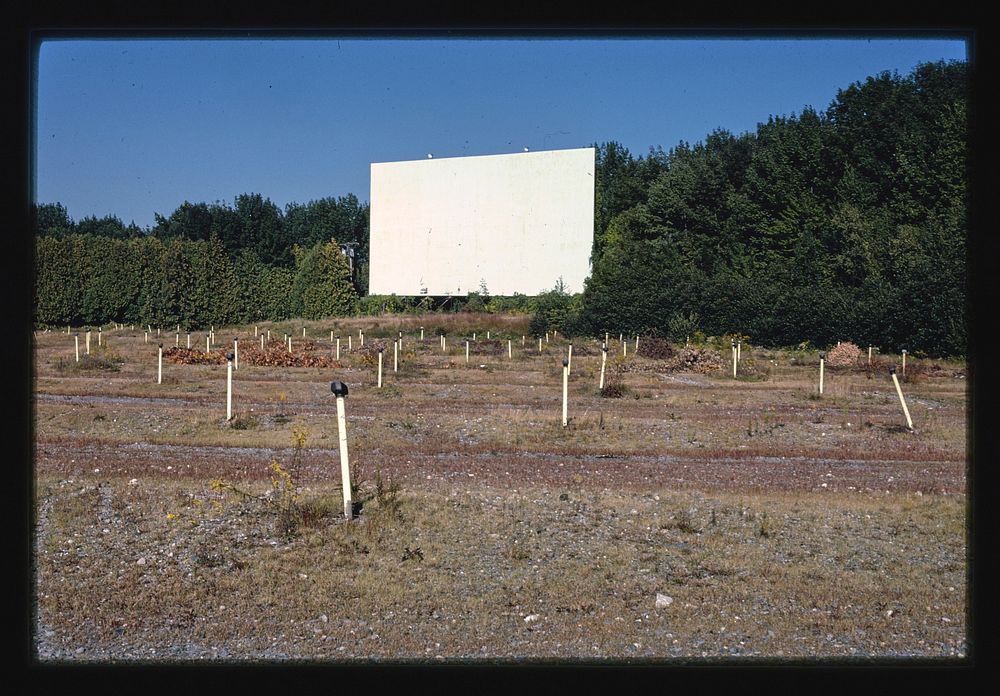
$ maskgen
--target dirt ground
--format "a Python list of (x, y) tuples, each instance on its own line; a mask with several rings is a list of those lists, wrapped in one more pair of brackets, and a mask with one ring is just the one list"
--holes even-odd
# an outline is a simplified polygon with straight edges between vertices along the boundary
[[(909, 357), (901, 385), (915, 429), (910, 432), (887, 368), (897, 355), (824, 372), (824, 394), (818, 395), (818, 355), (743, 347), (736, 379), (726, 351), (719, 370), (678, 372), (611, 341), (605, 379), (622, 386), (620, 399), (601, 396), (601, 342), (576, 340), (568, 384), (568, 425), (561, 423), (563, 338), (552, 334), (540, 351), (523, 318), (456, 315), (259, 325), (273, 340), (263, 352), (252, 326), (226, 328), (227, 339), (240, 335), (240, 367), (234, 372), (233, 420), (226, 421), (226, 365), (164, 362), (162, 384), (157, 383), (157, 343), (186, 345), (186, 334), (145, 338), (143, 328), (107, 330), (78, 364), (71, 334), (36, 334), (35, 425), (37, 657), (44, 663), (305, 660), (473, 661), (600, 660), (957, 658), (966, 655), (966, 390), (964, 365)], [(333, 379), (348, 383), (347, 424), (356, 516), (344, 521)], [(288, 357), (282, 334), (291, 333), (303, 365)], [(377, 387), (375, 344), (383, 346), (383, 387)], [(401, 330), (404, 344), (394, 371), (392, 341)], [(446, 350), (431, 326), (448, 331)], [(342, 335), (339, 360), (330, 332)]]

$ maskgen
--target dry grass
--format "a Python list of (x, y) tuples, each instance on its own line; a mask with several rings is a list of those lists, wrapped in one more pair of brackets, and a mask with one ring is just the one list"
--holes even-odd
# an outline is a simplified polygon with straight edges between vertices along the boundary
[[(585, 490), (487, 489), (403, 493), (391, 511), (372, 502), (354, 524), (336, 520), (337, 496), (320, 488), (309, 491), (314, 504), (326, 511), (288, 543), (261, 507), (213, 497), (204, 489), (151, 484), (113, 486), (107, 495), (108, 517), (95, 516), (95, 491), (52, 480), (39, 502), (60, 516), (61, 539), (74, 539), (75, 544), (54, 543), (40, 553), (40, 610), (62, 645), (116, 645), (148, 660), (151, 649), (166, 650), (177, 626), (192, 646), (251, 657), (270, 654), (313, 659), (364, 657), (588, 657), (954, 655), (964, 651), (964, 506), (961, 499), (864, 499), (808, 495), (764, 496), (685, 494), (667, 491), (630, 495)], [(657, 592), (674, 599), (669, 608), (655, 609)]]
[[(144, 344), (142, 331), (108, 331), (118, 371), (66, 369), (73, 356), (72, 336), (47, 333), (36, 338), (36, 463), (39, 644), (50, 659), (265, 659), (606, 658), (952, 656), (966, 652), (964, 463), (967, 430), (963, 365), (915, 369), (904, 389), (916, 431), (908, 433), (892, 383), (883, 371), (828, 369), (820, 398), (816, 356), (744, 348), (743, 358), (767, 379), (733, 379), (724, 366), (710, 374), (662, 371), (659, 361), (629, 355), (615, 371), (622, 398), (604, 399), (597, 389), (601, 343), (574, 340), (569, 427), (561, 427), (561, 362), (568, 342), (554, 335), (539, 354), (524, 317), (461, 314), (258, 325), (329, 344), (329, 331), (353, 332), (354, 353), (341, 340), (343, 369), (240, 367), (234, 378), (235, 421), (225, 422), (225, 367), (171, 364), (157, 385), (155, 343)], [(348, 382), (347, 412), (359, 519), (343, 522), (334, 398), (328, 388), (333, 378)], [(284, 519), (262, 496), (274, 490), (268, 462), (291, 463), (293, 433), (309, 433), (295, 470), (296, 516)], [(381, 391), (358, 349), (357, 328), (373, 341), (405, 333), (400, 372), (391, 372), (391, 352)], [(488, 331), (492, 341), (466, 366), (460, 336)], [(216, 478), (251, 493), (249, 498), (211, 487)], [(449, 335), (449, 352), (441, 353), (435, 327)], [(225, 332), (253, 340), (253, 324)], [(657, 610), (657, 593), (674, 601)]]

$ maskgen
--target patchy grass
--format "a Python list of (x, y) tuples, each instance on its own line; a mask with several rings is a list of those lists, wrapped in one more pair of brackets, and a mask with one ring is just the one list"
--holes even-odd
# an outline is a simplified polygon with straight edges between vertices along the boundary
[[(292, 538), (279, 534), (263, 509), (202, 489), (145, 482), (139, 495), (121, 484), (111, 488), (112, 519), (95, 524), (95, 495), (53, 480), (39, 500), (74, 545), (51, 543), (40, 550), (40, 611), (65, 645), (126, 644), (138, 649), (168, 645), (179, 629), (194, 643), (249, 656), (266, 654), (275, 635), (285, 656), (317, 659), (367, 657), (397, 658), (450, 657), (783, 656), (957, 655), (964, 651), (964, 500), (931, 496), (901, 499), (681, 494), (667, 491), (637, 495), (537, 489), (474, 489), (444, 493), (374, 490), (357, 521), (342, 521), (335, 492), (311, 490), (317, 515)], [(667, 609), (655, 609), (657, 592), (674, 599)]]
[[(599, 393), (600, 341), (574, 340), (568, 427), (561, 427), (561, 362), (568, 340), (552, 335), (540, 354), (524, 318), (466, 314), (387, 317), (258, 325), (326, 344), (331, 330), (340, 332), (343, 369), (241, 366), (234, 376), (234, 421), (225, 422), (225, 369), (210, 365), (164, 365), (164, 384), (156, 384), (156, 348), (138, 331), (109, 331), (117, 369), (73, 369), (73, 344), (57, 333), (36, 337), (37, 605), (45, 656), (56, 659), (251, 659), (622, 658), (956, 656), (966, 652), (965, 500), (962, 474), (967, 438), (964, 364), (940, 361), (947, 369), (915, 368), (903, 388), (916, 431), (908, 432), (894, 388), (883, 369), (829, 369), (819, 398), (817, 354), (753, 349), (745, 344), (741, 364), (766, 378), (733, 378), (724, 365), (709, 374), (668, 369), (664, 360), (630, 354), (609, 360), (606, 379), (622, 392), (615, 399)], [(347, 415), (357, 519), (344, 521), (335, 402), (328, 385), (334, 378), (348, 383)], [(385, 364), (382, 390), (359, 348), (358, 327), (373, 341), (404, 331), (404, 354), (398, 373)], [(459, 337), (490, 330), (492, 339), (467, 368)], [(253, 325), (227, 331), (253, 342)], [(248, 494), (212, 489), (219, 478)], [(300, 450), (288, 446), (296, 432), (309, 434)], [(449, 352), (440, 351), (437, 329), (449, 335)], [(670, 346), (649, 344), (651, 354), (668, 355)], [(290, 484), (268, 465), (274, 460), (291, 478)], [(657, 593), (673, 599), (657, 610)]]

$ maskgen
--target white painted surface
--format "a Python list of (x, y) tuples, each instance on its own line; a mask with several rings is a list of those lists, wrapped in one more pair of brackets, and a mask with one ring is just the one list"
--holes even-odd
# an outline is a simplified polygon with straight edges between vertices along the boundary
[(595, 149), (578, 149), (381, 163), (371, 164), (370, 263), (369, 292), (374, 294), (466, 296), (469, 291), (479, 291), (482, 282), (493, 295), (533, 294), (552, 289), (561, 276), (568, 292), (580, 292), (589, 273), (589, 259), (593, 242)]

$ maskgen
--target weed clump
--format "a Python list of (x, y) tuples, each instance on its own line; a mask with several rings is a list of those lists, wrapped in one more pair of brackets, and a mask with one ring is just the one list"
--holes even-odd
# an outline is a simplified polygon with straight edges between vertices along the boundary
[(754, 359), (748, 358), (738, 362), (737, 367), (737, 380), (751, 382), (766, 381), (770, 379), (771, 373), (771, 369), (766, 363), (763, 367), (757, 363)]
[(120, 367), (125, 361), (123, 357), (105, 348), (103, 351), (80, 355), (80, 362), (70, 361), (60, 357), (54, 365), (61, 374), (70, 371), (92, 371), (115, 372), (120, 371)]
[(623, 374), (626, 368), (620, 359), (616, 359), (608, 365), (606, 369), (604, 385), (600, 392), (600, 396), (604, 398), (622, 398), (631, 392), (629, 388), (623, 381)]

